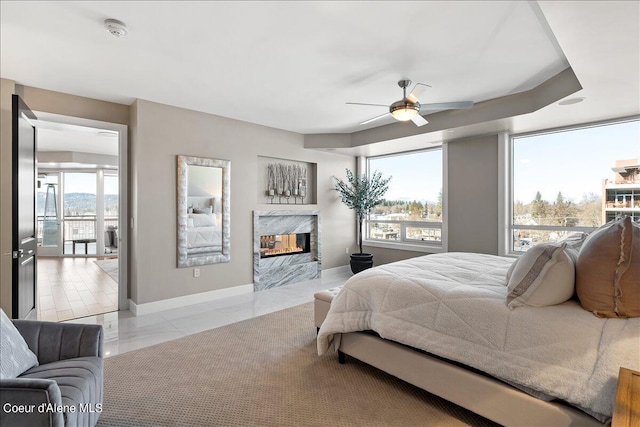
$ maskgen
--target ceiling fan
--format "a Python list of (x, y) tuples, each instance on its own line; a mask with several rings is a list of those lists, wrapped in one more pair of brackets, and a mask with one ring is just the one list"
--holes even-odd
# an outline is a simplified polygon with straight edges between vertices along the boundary
[(430, 110), (465, 109), (473, 107), (473, 101), (449, 102), (442, 103), (420, 104), (419, 99), (427, 88), (432, 87), (422, 83), (417, 83), (411, 92), (407, 97), (406, 92), (407, 87), (411, 84), (411, 80), (405, 79), (398, 82), (403, 91), (403, 98), (389, 105), (348, 102), (345, 104), (354, 105), (360, 105), (381, 107), (385, 107), (389, 108), (389, 112), (372, 118), (360, 123), (361, 125), (370, 123), (388, 116), (389, 115), (400, 121), (406, 121), (410, 120), (418, 126), (423, 126), (429, 122), (419, 112)]

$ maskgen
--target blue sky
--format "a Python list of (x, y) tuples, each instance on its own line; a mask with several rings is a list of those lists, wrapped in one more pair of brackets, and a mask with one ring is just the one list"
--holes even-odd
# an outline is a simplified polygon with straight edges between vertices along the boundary
[(568, 132), (560, 132), (517, 139), (514, 143), (514, 199), (527, 203), (533, 200), (537, 191), (541, 192), (542, 198), (549, 201), (554, 201), (559, 190), (567, 198), (579, 203), (585, 193), (592, 192), (600, 195), (602, 190), (602, 180), (606, 178), (613, 179), (615, 173), (611, 170), (616, 160), (640, 158), (640, 123), (636, 121), (595, 127)]
[(425, 200), (436, 202), (438, 195), (442, 188), (442, 153), (441, 149), (432, 150), (388, 157), (372, 158), (369, 164), (370, 171), (380, 171), (384, 177), (392, 176), (388, 191), (385, 195), (385, 199), (392, 200)]
[[(568, 199), (579, 202), (585, 193), (591, 192), (601, 195), (602, 180), (606, 178), (613, 179), (614, 174), (611, 169), (617, 160), (624, 159), (640, 158), (640, 122), (634, 121), (571, 131), (519, 138), (514, 145), (514, 198), (527, 203), (533, 200), (537, 191), (541, 192), (543, 198), (551, 202), (555, 200), (559, 190)], [(426, 200), (435, 201), (442, 186), (441, 150), (432, 150), (402, 155), (369, 159), (370, 171), (379, 170), (385, 177), (391, 175), (392, 179), (385, 198), (393, 200)]]
[[(94, 173), (65, 173), (65, 193), (87, 193), (96, 194), (96, 178)], [(118, 194), (118, 181), (116, 177), (110, 178), (105, 176), (105, 195), (114, 195)]]

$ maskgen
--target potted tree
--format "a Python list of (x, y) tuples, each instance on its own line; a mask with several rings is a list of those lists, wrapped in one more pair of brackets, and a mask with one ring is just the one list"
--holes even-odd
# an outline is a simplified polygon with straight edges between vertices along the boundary
[(352, 272), (355, 274), (373, 266), (373, 255), (369, 253), (363, 253), (362, 245), (363, 237), (363, 223), (365, 218), (375, 206), (382, 202), (383, 196), (388, 191), (388, 184), (392, 177), (382, 178), (381, 173), (377, 171), (372, 174), (370, 178), (366, 175), (358, 176), (346, 168), (347, 182), (344, 181), (334, 176), (335, 183), (335, 189), (340, 195), (342, 201), (348, 208), (352, 209), (356, 212), (358, 223), (358, 242), (360, 253), (351, 255), (350, 263)]

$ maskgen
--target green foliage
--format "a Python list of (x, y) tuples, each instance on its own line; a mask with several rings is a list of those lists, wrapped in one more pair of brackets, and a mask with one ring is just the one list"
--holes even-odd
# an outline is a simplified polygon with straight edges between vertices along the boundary
[(389, 183), (391, 176), (387, 178), (383, 178), (380, 172), (376, 171), (369, 177), (365, 175), (358, 176), (348, 169), (346, 169), (347, 182), (334, 176), (335, 184), (335, 189), (339, 194), (342, 201), (347, 207), (354, 210), (358, 218), (359, 232), (359, 245), (360, 253), (362, 253), (362, 227), (364, 218), (369, 214), (374, 207), (382, 202), (384, 194), (387, 192)]
[(349, 208), (355, 210), (358, 217), (363, 219), (375, 206), (382, 202), (383, 196), (388, 191), (388, 184), (392, 177), (383, 179), (380, 172), (374, 172), (370, 178), (365, 175), (359, 176), (354, 175), (352, 171), (346, 169), (347, 179), (348, 183), (334, 176), (336, 182), (335, 189), (340, 195), (342, 202)]

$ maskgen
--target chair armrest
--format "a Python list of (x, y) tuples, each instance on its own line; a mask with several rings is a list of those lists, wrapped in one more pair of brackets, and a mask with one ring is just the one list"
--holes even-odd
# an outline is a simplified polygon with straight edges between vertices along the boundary
[(101, 325), (90, 325), (23, 320), (13, 320), (14, 324), (38, 359), (39, 364), (46, 364), (52, 362), (71, 358), (92, 356), (103, 357), (103, 330)]
[(48, 404), (61, 405), (62, 401), (60, 389), (55, 380), (45, 379), (15, 378), (17, 379), (0, 379), (0, 426), (47, 426), (64, 427), (64, 417), (62, 412), (52, 411)]

